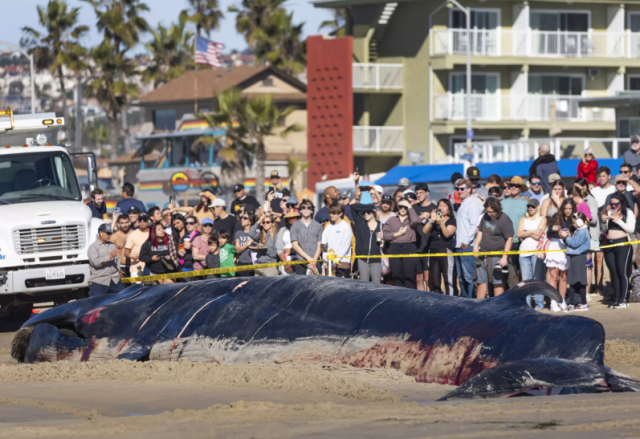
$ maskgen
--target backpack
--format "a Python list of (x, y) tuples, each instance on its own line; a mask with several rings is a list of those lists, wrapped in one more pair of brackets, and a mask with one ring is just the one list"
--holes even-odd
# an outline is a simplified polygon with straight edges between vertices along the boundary
[(634, 302), (640, 302), (640, 270), (634, 270), (632, 273), (629, 284), (629, 296), (628, 301), (629, 303)]

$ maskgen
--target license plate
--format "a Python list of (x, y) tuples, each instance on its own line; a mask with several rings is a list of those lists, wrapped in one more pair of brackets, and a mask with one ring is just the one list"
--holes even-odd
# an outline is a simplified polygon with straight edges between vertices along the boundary
[(46, 280), (53, 280), (64, 279), (65, 277), (65, 273), (64, 268), (51, 268), (45, 270), (45, 274)]

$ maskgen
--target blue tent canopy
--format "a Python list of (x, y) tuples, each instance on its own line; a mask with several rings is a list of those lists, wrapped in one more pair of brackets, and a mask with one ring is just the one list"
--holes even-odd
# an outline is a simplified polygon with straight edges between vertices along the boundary
[[(443, 164), (441, 165), (402, 165), (396, 166), (390, 170), (381, 178), (375, 182), (380, 185), (396, 185), (401, 178), (408, 178), (412, 184), (419, 183), (450, 182), (452, 174), (456, 172), (463, 173), (463, 164)], [(480, 171), (481, 177), (485, 179), (492, 174), (496, 174), (505, 177), (519, 176), (526, 178), (529, 174), (529, 169), (534, 161), (524, 161), (522, 162), (509, 162), (481, 163), (476, 165)], [(557, 162), (562, 177), (577, 177), (577, 169), (580, 159), (562, 159)], [(597, 160), (599, 166), (606, 166), (610, 168), (613, 175), (617, 175), (623, 160), (619, 159), (603, 159)]]
[(387, 172), (382, 178), (378, 179), (375, 183), (382, 186), (389, 185), (397, 185), (400, 178), (408, 178), (412, 184), (417, 183), (421, 183), (440, 182), (444, 181), (449, 182), (453, 173), (458, 172), (463, 173), (463, 164), (443, 164), (441, 165), (400, 165), (396, 166)]

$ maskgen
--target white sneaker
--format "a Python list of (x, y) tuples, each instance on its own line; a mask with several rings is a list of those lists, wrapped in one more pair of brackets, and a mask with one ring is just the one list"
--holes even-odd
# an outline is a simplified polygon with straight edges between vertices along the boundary
[(568, 307), (566, 303), (563, 301), (560, 305), (559, 304), (560, 308), (563, 312), (567, 312), (568, 311)]
[(558, 304), (555, 300), (553, 300), (551, 301), (550, 310), (553, 312), (558, 312), (562, 311), (562, 310)]
[(591, 294), (587, 294), (587, 302), (589, 302), (593, 300), (592, 296)]
[(613, 309), (620, 309), (627, 308), (626, 304), (622, 303), (623, 304), (614, 304)]

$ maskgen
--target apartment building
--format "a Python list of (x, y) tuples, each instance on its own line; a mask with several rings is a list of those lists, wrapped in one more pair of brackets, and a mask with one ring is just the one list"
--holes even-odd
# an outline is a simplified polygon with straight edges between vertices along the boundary
[[(344, 8), (347, 13), (346, 34), (352, 37), (353, 139), (354, 164), (367, 172), (377, 172), (398, 164), (409, 164), (422, 154), (426, 163), (449, 163), (459, 160), (453, 145), (466, 139), (466, 53), (471, 50), (471, 107), (474, 141), (548, 137), (551, 128), (562, 138), (607, 138), (616, 136), (615, 111), (610, 108), (587, 108), (577, 105), (581, 98), (613, 96), (623, 90), (640, 90), (640, 1), (617, 3), (609, 1), (565, 1), (459, 0), (463, 7), (471, 8), (470, 31), (466, 29), (466, 13), (445, 1), (407, 0), (390, 3), (373, 0), (314, 0), (314, 6), (321, 8)], [(611, 149), (603, 144), (597, 153), (601, 156), (611, 156)], [(567, 158), (581, 155), (580, 148), (566, 149)]]

